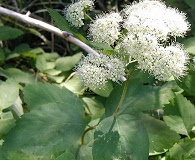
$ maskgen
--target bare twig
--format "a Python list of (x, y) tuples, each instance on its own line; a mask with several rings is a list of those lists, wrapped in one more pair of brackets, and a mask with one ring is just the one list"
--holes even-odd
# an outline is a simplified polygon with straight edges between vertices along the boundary
[(73, 35), (65, 31), (60, 30), (60, 29), (49, 24), (36, 19), (30, 17), (26, 15), (21, 14), (10, 10), (2, 7), (0, 7), (0, 14), (3, 15), (7, 16), (20, 21), (24, 21), (23, 22), (28, 24), (42, 29), (50, 32), (53, 33), (58, 36), (76, 45), (77, 45), (83, 49), (87, 52), (94, 55), (99, 56), (98, 52), (97, 52), (93, 49), (78, 39), (72, 36)]

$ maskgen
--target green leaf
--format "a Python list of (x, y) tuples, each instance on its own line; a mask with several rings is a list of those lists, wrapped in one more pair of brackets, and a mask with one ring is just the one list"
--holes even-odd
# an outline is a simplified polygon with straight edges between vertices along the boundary
[(72, 56), (69, 56), (58, 58), (55, 63), (55, 69), (62, 71), (68, 71), (72, 69), (75, 65), (80, 60), (82, 56), (82, 53), (78, 53)]
[(14, 81), (12, 79), (8, 79), (6, 82), (2, 82), (0, 85), (0, 116), (2, 111), (2, 110), (11, 106), (16, 100), (18, 98), (19, 92), (18, 84)]
[(78, 29), (74, 27), (69, 25), (68, 21), (55, 10), (50, 8), (47, 9), (50, 14), (51, 17), (55, 22), (58, 28), (59, 28), (63, 31), (69, 32), (73, 34), (78, 38), (84, 42), (87, 43), (87, 39), (83, 36), (76, 30)]
[(195, 109), (193, 104), (180, 94), (176, 96), (173, 103), (168, 105), (164, 108), (164, 114), (163, 118), (165, 122), (171, 129), (180, 134), (186, 135), (188, 136), (192, 129), (195, 124)]
[(0, 137), (4, 134), (6, 134), (11, 128), (15, 126), (15, 120), (11, 112), (9, 111), (10, 112), (2, 113), (1, 112), (0, 123)]
[[(184, 44), (187, 51), (188, 52), (193, 54), (194, 56), (195, 54), (195, 37), (190, 37), (192, 38), (188, 38), (181, 42)], [(195, 2), (194, 0), (191, 1)]]
[(50, 70), (46, 70), (45, 73), (51, 75), (52, 76), (56, 76), (60, 74), (61, 72), (61, 71), (53, 69), (48, 69)]
[(195, 1), (193, 0), (183, 0), (193, 9), (195, 9)]
[(9, 68), (7, 69), (6, 69), (4, 73), (6, 74), (7, 78), (13, 78), (16, 82), (20, 83), (31, 84), (36, 82), (36, 80), (34, 76), (33, 75), (26, 72), (21, 71), (20, 69), (14, 68)]
[(137, 160), (144, 160), (148, 159), (149, 146), (148, 137), (147, 133), (144, 127), (134, 116), (126, 114), (122, 115), (116, 117), (112, 116), (106, 118), (101, 121), (97, 127), (95, 133), (95, 139), (92, 150), (93, 156), (93, 160), (104, 160), (119, 159), (132, 160), (130, 159)]
[(15, 48), (13, 52), (16, 53), (21, 53), (30, 51), (31, 49), (29, 45), (25, 43), (22, 43), (17, 46)]
[(16, 38), (22, 35), (23, 33), (24, 35), (24, 32), (16, 28), (12, 28), (7, 26), (0, 26), (0, 40), (8, 40)]
[(126, 113), (130, 113), (130, 114), (136, 111), (142, 111), (153, 110), (161, 108), (165, 105), (163, 104), (168, 104), (170, 99), (173, 99), (174, 97), (173, 89), (175, 84), (166, 84), (162, 86), (154, 86), (144, 85), (138, 80), (140, 79), (130, 79), (132, 80), (127, 80), (121, 87), (120, 85), (114, 88), (109, 97), (106, 104), (106, 114), (107, 116), (111, 115), (116, 111), (120, 110), (118, 114)]
[(55, 22), (58, 28), (62, 29), (61, 30), (73, 33), (75, 32), (70, 28), (68, 21), (63, 17), (55, 10), (50, 8), (47, 8), (48, 12), (49, 12), (51, 17)]
[(15, 113), (19, 118), (22, 114), (23, 116), (24, 111), (23, 113), (22, 101), (20, 97), (18, 97), (16, 101), (14, 103), (10, 108), (11, 111), (15, 112)]
[(61, 86), (63, 86), (70, 90), (71, 91), (76, 94), (81, 95), (84, 93), (86, 87), (83, 85), (83, 83), (78, 76), (78, 75), (75, 74), (71, 79), (63, 83), (61, 83)]
[(173, 148), (170, 149), (170, 156), (176, 160), (194, 160), (195, 158), (195, 141), (187, 138), (180, 140), (180, 142), (175, 144), (173, 147)]
[(43, 55), (41, 55), (37, 57), (36, 62), (36, 68), (42, 72), (46, 71), (47, 70), (53, 69), (55, 67), (55, 63), (53, 62), (47, 62), (45, 56)]
[(190, 71), (189, 74), (182, 78), (181, 79), (180, 81), (177, 81), (177, 84), (189, 94), (191, 95), (195, 95), (195, 86), (194, 88), (195, 84), (195, 71)]
[(101, 50), (109, 50), (113, 51), (113, 48), (109, 45), (104, 43), (100, 43), (91, 41), (89, 41), (89, 44), (96, 49)]
[(56, 160), (76, 160), (74, 157), (74, 155), (70, 153), (66, 152), (62, 154), (55, 159)]
[(103, 88), (95, 88), (97, 89), (90, 88), (90, 90), (91, 90), (95, 93), (103, 97), (108, 97), (112, 91), (113, 90), (113, 86), (111, 81), (108, 81), (105, 85), (105, 87)]
[(102, 103), (99, 102), (96, 98), (97, 97), (93, 97), (87, 98), (89, 97), (83, 97), (82, 99), (86, 104), (87, 106), (86, 108), (86, 112), (90, 117), (91, 115), (92, 119), (101, 118), (104, 113), (105, 113), (105, 109)]
[(25, 87), (24, 96), (25, 101), (31, 109), (29, 113), (24, 114), (21, 119), (17, 121), (16, 127), (11, 130), (7, 135), (4, 143), (0, 151), (0, 154), (6, 155), (4, 156), (8, 158), (14, 153), (24, 153), (23, 157), (33, 155), (37, 156), (41, 159), (48, 159), (56, 153), (64, 152), (67, 150), (80, 139), (84, 130), (86, 126), (86, 121), (84, 118), (83, 105), (80, 99), (75, 95), (65, 88), (61, 89), (55, 85), (45, 84), (37, 84)]
[(180, 138), (180, 136), (175, 132), (171, 130), (170, 129), (163, 121), (159, 120), (145, 114), (142, 114), (141, 118), (142, 122), (142, 123), (145, 127), (147, 131), (149, 139), (150, 147), (150, 155), (154, 155), (159, 154), (164, 152), (168, 149), (172, 147)]
[(92, 151), (92, 147), (84, 145), (82, 145), (79, 149), (79, 154), (78, 152), (77, 160), (93, 160)]

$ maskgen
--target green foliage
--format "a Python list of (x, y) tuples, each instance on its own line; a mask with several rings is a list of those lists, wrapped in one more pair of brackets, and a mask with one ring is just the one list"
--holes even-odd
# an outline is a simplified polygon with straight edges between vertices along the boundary
[(23, 33), (24, 35), (24, 32), (18, 29), (9, 27), (7, 26), (0, 26), (0, 40), (8, 40), (16, 38), (22, 35)]
[(64, 71), (68, 71), (72, 69), (78, 62), (81, 58), (82, 57), (82, 53), (78, 53), (72, 56), (69, 56), (58, 58), (55, 63), (55, 68), (58, 70)]
[(118, 159), (126, 159), (143, 160), (147, 159), (148, 155), (148, 137), (144, 127), (136, 118), (137, 117), (130, 115), (126, 114), (122, 114), (124, 115), (115, 116), (111, 116), (106, 118), (101, 121), (95, 132), (95, 140), (92, 151), (93, 153), (94, 160), (105, 159), (103, 160)]
[(166, 84), (160, 87), (155, 86), (157, 87), (142, 84), (139, 79), (129, 79), (121, 86), (117, 86), (113, 91), (109, 97), (106, 106), (106, 115), (109, 116), (113, 114), (115, 112), (119, 111), (118, 115), (119, 114), (129, 113), (130, 114), (134, 112), (141, 111), (153, 110), (161, 108), (163, 108), (163, 105), (169, 103), (169, 99), (170, 101), (174, 96), (174, 94), (172, 90), (174, 86), (170, 85), (170, 86)]
[(142, 122), (146, 129), (148, 134), (149, 140), (149, 147), (150, 155), (157, 155), (165, 152), (172, 147), (174, 143), (175, 143), (179, 140), (180, 136), (175, 132), (168, 127), (163, 121), (156, 119), (148, 115), (144, 115), (144, 113), (141, 117)]
[[(195, 135), (195, 70), (191, 66), (195, 65), (192, 59), (195, 55), (195, 21), (194, 16), (195, 0), (166, 0), (166, 4), (175, 5), (188, 13), (192, 29), (187, 38), (180, 39), (189, 53), (191, 60), (189, 66), (188, 74), (179, 80), (172, 79), (167, 82), (160, 82), (156, 80), (146, 72), (135, 70), (136, 62), (128, 64), (127, 75), (127, 81), (120, 84), (113, 83), (109, 81), (104, 89), (93, 89), (85, 87), (74, 70), (75, 66), (81, 58), (84, 53), (74, 45), (69, 44), (56, 37), (50, 38), (52, 35), (37, 29), (26, 27), (13, 20), (9, 20), (2, 16), (0, 18), (0, 109), (0, 160), (124, 160), (195, 160), (195, 145), (194, 141)], [(93, 42), (85, 38), (86, 31), (88, 27), (87, 24), (80, 29), (72, 27), (61, 14), (63, 8), (68, 2), (64, 3), (56, 0), (51, 2), (41, 1), (34, 1), (30, 2), (22, 0), (17, 9), (22, 13), (27, 10), (34, 10), (33, 14), (35, 14), (49, 22), (50, 15), (56, 26), (60, 29), (71, 33), (84, 42), (108, 55), (115, 53), (113, 46), (109, 46), (105, 44)], [(109, 1), (98, 1), (98, 6), (94, 9), (98, 13), (103, 10), (121, 8), (126, 5), (126, 1), (120, 1), (113, 0)], [(8, 6), (13, 8), (12, 1), (2, 1), (2, 6)], [(95, 15), (90, 13), (92, 17)]]
[(183, 159), (189, 160), (193, 160), (195, 156), (195, 144), (194, 140), (189, 139), (185, 138), (185, 139), (180, 140), (180, 142), (174, 145), (170, 150), (170, 157), (171, 157), (175, 160), (185, 160)]
[(193, 9), (195, 9), (195, 1), (193, 0), (185, 0), (186, 3)]
[(11, 79), (9, 79), (5, 82), (2, 82), (0, 85), (0, 119), (0, 138), (10, 130), (15, 124), (15, 120), (11, 112), (9, 111), (3, 111), (6, 109), (10, 107), (15, 102), (19, 95), (19, 89), (17, 83)]
[[(184, 97), (181, 95), (177, 95), (171, 104), (167, 105), (164, 109), (165, 113), (164, 119), (166, 124), (173, 130), (180, 134), (189, 136), (189, 134), (192, 130), (192, 129), (195, 124), (195, 109), (193, 104)], [(183, 107), (184, 106), (186, 107)]]
[(42, 159), (47, 159), (51, 157), (60, 152), (65, 151), (72, 145), (77, 142), (80, 138), (86, 126), (86, 122), (83, 113), (82, 102), (73, 94), (65, 88), (60, 89), (59, 87), (53, 85), (45, 84), (38, 84), (34, 85), (30, 85), (26, 87), (24, 92), (25, 96), (25, 100), (30, 109), (30, 112), (25, 114), (17, 123), (17, 126), (8, 134), (7, 134), (5, 142), (1, 150), (1, 154), (9, 158), (13, 153), (22, 153), (24, 158), (27, 154), (27, 156), (34, 155)]

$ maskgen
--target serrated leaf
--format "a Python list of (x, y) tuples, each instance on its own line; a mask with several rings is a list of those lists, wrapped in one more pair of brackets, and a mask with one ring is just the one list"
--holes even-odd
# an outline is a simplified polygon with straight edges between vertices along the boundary
[(132, 160), (130, 159), (137, 160), (145, 160), (148, 158), (149, 150), (148, 136), (146, 131), (144, 127), (134, 116), (126, 114), (122, 115), (116, 117), (112, 116), (106, 118), (101, 121), (97, 127), (95, 133), (95, 139), (92, 150), (93, 156), (93, 160), (104, 160), (119, 159)]
[(16, 38), (22, 35), (23, 34), (25, 33), (19, 29), (15, 28), (13, 28), (6, 26), (0, 26), (0, 40), (8, 40)]
[(174, 145), (180, 138), (180, 136), (175, 132), (171, 130), (170, 129), (163, 121), (159, 120), (145, 114), (142, 114), (141, 118), (142, 122), (146, 129), (148, 134), (150, 146), (150, 155), (153, 155), (162, 153), (166, 151)]
[(0, 85), (0, 116), (2, 111), (2, 110), (11, 106), (16, 100), (18, 98), (19, 92), (18, 84), (13, 80), (12, 79), (8, 79), (6, 82), (2, 82)]
[(172, 85), (154, 86), (144, 85), (138, 80), (140, 79), (130, 79), (132, 80), (127, 80), (121, 87), (120, 85), (114, 88), (109, 97), (106, 104), (106, 114), (107, 116), (112, 115), (115, 111), (119, 112), (118, 114), (128, 113), (130, 114), (136, 111), (142, 111), (153, 110), (161, 108), (165, 105), (163, 104), (168, 104), (170, 99), (174, 99), (174, 94), (172, 90), (173, 86)]
[(55, 69), (62, 71), (68, 71), (72, 69), (75, 65), (80, 60), (82, 56), (82, 53), (78, 53), (72, 56), (61, 57), (56, 60), (55, 65)]
[(175, 159), (173, 160), (194, 160), (195, 158), (195, 141), (187, 138), (180, 140), (180, 142), (175, 144), (173, 147), (174, 148), (171, 148), (169, 152), (170, 152), (170, 156), (173, 158)]
[(195, 84), (195, 71), (190, 71), (189, 74), (182, 78), (181, 79), (180, 81), (177, 81), (177, 84), (189, 94), (191, 95), (195, 95), (195, 86), (194, 88)]
[(8, 159), (13, 153), (23, 153), (23, 157), (32, 155), (39, 156), (40, 159), (46, 159), (52, 156), (57, 152), (65, 151), (68, 149), (81, 138), (82, 135), (86, 126), (86, 122), (84, 116), (81, 100), (68, 90), (64, 88), (62, 89), (54, 85), (46, 84), (37, 84), (25, 87), (24, 96), (25, 101), (31, 110), (29, 113), (24, 114), (20, 120), (17, 123), (16, 127), (11, 130), (7, 135), (4, 143), (0, 151), (0, 155), (1, 154), (5, 155)]
[(174, 103), (167, 105), (166, 106), (164, 109), (164, 117), (163, 115), (164, 120), (169, 127), (176, 132), (180, 134), (186, 135), (188, 136), (192, 129), (195, 124), (195, 109), (193, 104), (180, 94), (181, 95), (177, 95), (174, 100)]

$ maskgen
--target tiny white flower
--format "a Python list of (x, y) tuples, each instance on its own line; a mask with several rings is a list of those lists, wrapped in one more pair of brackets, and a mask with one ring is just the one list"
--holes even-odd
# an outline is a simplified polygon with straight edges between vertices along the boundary
[(85, 10), (89, 10), (92, 9), (93, 5), (94, 5), (94, 1), (92, 0), (81, 0), (79, 1), (78, 1), (74, 3), (73, 3), (68, 7), (64, 9), (65, 18), (74, 26), (76, 27), (80, 27), (84, 25), (83, 21), (84, 19), (84, 12)]
[(128, 30), (130, 32), (137, 34), (137, 33), (148, 34), (152, 35), (160, 39), (161, 40), (165, 40), (167, 39), (169, 35), (176, 37), (177, 36), (182, 36), (188, 31), (190, 26), (189, 22), (187, 22), (185, 14), (176, 9), (171, 8), (166, 6), (163, 2), (155, 0), (143, 0), (138, 3), (133, 3), (133, 5), (126, 7), (123, 11), (125, 14), (126, 20), (125, 18), (124, 28)]
[(89, 55), (83, 58), (82, 59), (78, 64), (75, 69), (80, 78), (84, 83), (85, 86), (88, 87), (95, 89), (96, 88), (104, 88), (109, 79), (115, 82), (118, 82), (122, 79), (120, 78), (125, 76), (125, 67), (123, 63), (123, 62), (116, 58), (107, 56), (108, 55), (100, 54), (99, 56), (95, 56), (90, 54)]
[(90, 23), (89, 34), (91, 37), (92, 35), (93, 41), (98, 42), (106, 43), (110, 45), (113, 45), (115, 41), (119, 38), (120, 32), (120, 27), (119, 23), (122, 21), (122, 17), (118, 14), (120, 13), (111, 13), (107, 14), (104, 14), (97, 16), (95, 21), (91, 24)]

